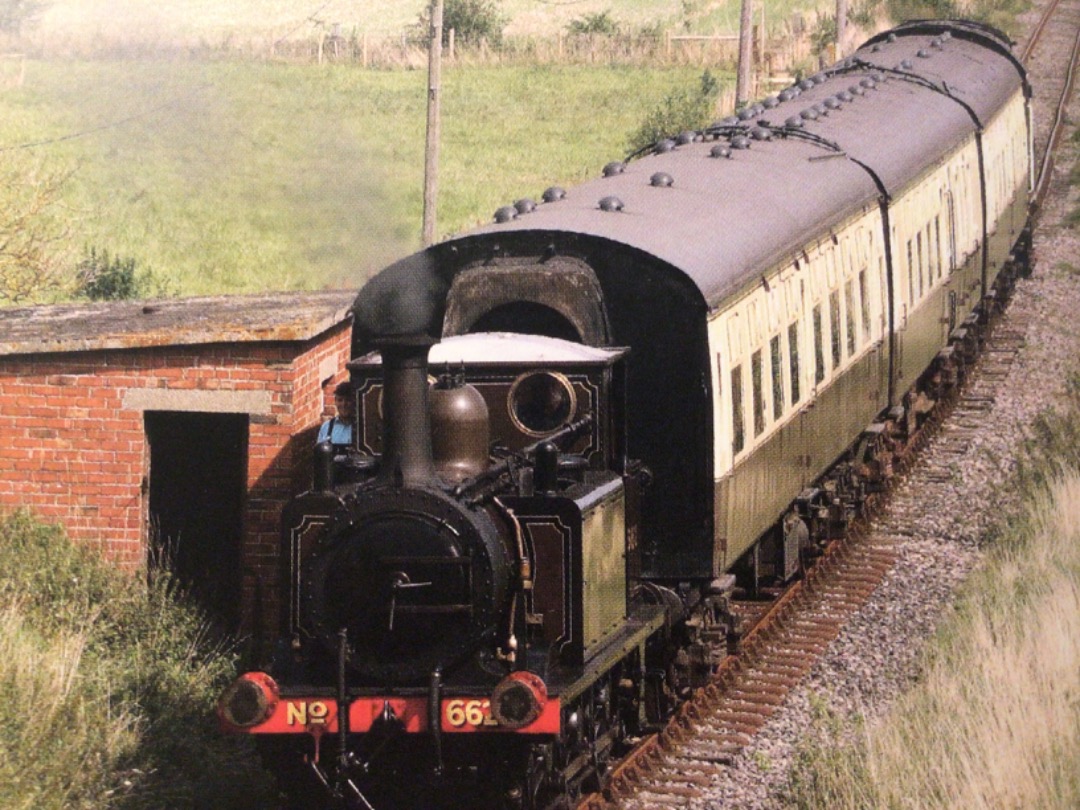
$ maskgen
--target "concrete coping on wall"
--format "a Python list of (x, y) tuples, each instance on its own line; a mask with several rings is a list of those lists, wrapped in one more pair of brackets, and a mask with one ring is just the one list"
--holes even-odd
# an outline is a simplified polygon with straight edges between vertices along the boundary
[(301, 292), (51, 305), (0, 309), (0, 356), (32, 354), (80, 352), (110, 349), (134, 349), (147, 347), (247, 342), (301, 342), (309, 340), (350, 319), (355, 291), (326, 291), (322, 292)]

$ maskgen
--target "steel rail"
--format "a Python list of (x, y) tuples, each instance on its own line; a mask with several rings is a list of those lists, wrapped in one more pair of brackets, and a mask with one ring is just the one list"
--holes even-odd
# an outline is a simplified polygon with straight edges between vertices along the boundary
[(1074, 40), (1069, 62), (1066, 72), (1064, 85), (1056, 106), (1056, 113), (1049, 137), (1040, 164), (1031, 203), (1033, 213), (1039, 209), (1049, 188), (1054, 166), (1054, 153), (1064, 127), (1067, 105), (1074, 89), (1078, 60), (1080, 60), (1080, 27), (1078, 27)]
[(1021, 51), (1020, 58), (1020, 62), (1027, 63), (1033, 50), (1040, 40), (1046, 25), (1049, 20), (1058, 7), (1060, 0), (1052, 0), (1043, 11), (1036, 25)]

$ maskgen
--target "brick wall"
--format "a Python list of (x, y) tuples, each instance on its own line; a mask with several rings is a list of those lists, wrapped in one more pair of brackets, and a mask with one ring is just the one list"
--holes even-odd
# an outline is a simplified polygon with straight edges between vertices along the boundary
[(242, 551), (245, 627), (251, 631), (254, 612), (275, 610), (279, 510), (287, 499), (309, 481), (312, 437), (324, 410), (323, 384), (337, 383), (348, 357), (350, 329), (344, 322), (310, 341), (154, 347), (0, 357), (0, 510), (27, 507), (43, 519), (62, 523), (73, 538), (101, 548), (108, 558), (134, 570), (146, 559), (146, 479), (149, 455), (144, 424), (145, 411), (199, 411), (249, 414), (248, 493)]

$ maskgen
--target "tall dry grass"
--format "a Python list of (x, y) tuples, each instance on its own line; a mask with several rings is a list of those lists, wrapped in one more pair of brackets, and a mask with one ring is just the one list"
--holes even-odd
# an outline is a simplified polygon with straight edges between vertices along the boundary
[(220, 808), (224, 810), (253, 810), (272, 806), (276, 793), (246, 741), (222, 738), (213, 719), (213, 700), (235, 672), (235, 656), (214, 635), (201, 612), (187, 600), (165, 573), (151, 571), (140, 577), (112, 569), (92, 550), (75, 547), (57, 527), (43, 525), (24, 513), (0, 517), (0, 808), (44, 810), (65, 808)]
[(1071, 406), (1066, 414), (1039, 420), (1018, 481), (1028, 494), (1023, 516), (1000, 533), (984, 565), (965, 586), (963, 594), (935, 638), (917, 686), (901, 698), (883, 719), (867, 724), (845, 722), (823, 710), (819, 741), (804, 749), (794, 777), (792, 804), (807, 808), (963, 808), (969, 810), (1014, 808), (1056, 810), (1080, 807), (1080, 440), (1080, 396), (1074, 383)]

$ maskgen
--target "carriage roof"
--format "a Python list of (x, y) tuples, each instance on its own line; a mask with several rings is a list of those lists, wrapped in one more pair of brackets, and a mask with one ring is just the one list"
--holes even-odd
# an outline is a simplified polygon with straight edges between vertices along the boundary
[[(508, 233), (572, 233), (626, 245), (662, 260), (689, 277), (709, 307), (715, 307), (727, 296), (861, 210), (878, 203), (882, 189), (894, 196), (967, 138), (990, 119), (1025, 84), (1022, 70), (999, 33), (961, 23), (918, 23), (896, 29), (893, 36), (870, 41), (851, 57), (817, 76), (818, 83), (770, 109), (761, 110), (747, 122), (710, 128), (701, 139), (625, 163), (621, 171), (569, 189), (562, 200), (538, 204), (534, 211), (451, 240), (451, 245)], [(791, 134), (783, 129), (787, 119), (852, 87), (874, 74), (883, 80)], [(731, 146), (739, 135), (749, 136), (749, 148), (732, 148), (728, 157), (713, 157), (715, 147)], [(771, 140), (753, 140), (750, 129), (765, 123), (773, 130)]]

